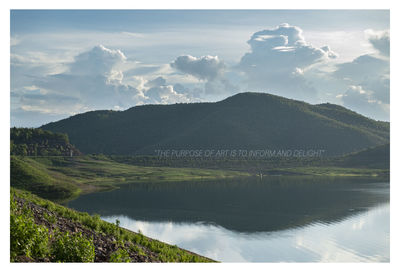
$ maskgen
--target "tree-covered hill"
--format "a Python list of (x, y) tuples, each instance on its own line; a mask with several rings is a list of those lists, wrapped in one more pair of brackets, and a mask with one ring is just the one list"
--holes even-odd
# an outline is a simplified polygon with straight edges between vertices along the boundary
[(42, 129), (49, 130), (55, 132), (67, 133), (72, 143), (83, 152), (128, 155), (146, 154), (155, 155), (155, 150), (164, 149), (212, 149), (216, 150), (225, 149), (272, 149), (276, 150), (301, 149), (325, 149), (325, 155), (340, 155), (389, 142), (389, 123), (372, 120), (340, 106), (329, 104), (314, 105), (273, 95), (262, 93), (241, 93), (215, 103), (204, 103), (161, 105), (149, 105), (137, 106), (124, 111), (94, 111), (76, 115), (60, 121), (43, 125)]
[(38, 156), (68, 156), (79, 155), (82, 153), (72, 145), (69, 142), (68, 135), (61, 133), (53, 133), (53, 132), (40, 129), (30, 128), (14, 128), (16, 127), (10, 129), (10, 139), (11, 155)]
[(333, 161), (339, 166), (365, 168), (386, 169), (390, 169), (390, 144), (385, 144), (379, 146), (368, 148), (361, 151), (345, 155), (334, 160)]

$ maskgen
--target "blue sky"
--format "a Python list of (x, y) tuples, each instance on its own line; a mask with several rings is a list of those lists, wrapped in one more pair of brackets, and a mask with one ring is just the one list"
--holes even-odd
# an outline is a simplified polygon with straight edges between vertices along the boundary
[(267, 92), (312, 103), (330, 102), (342, 105), (374, 119), (389, 120), (389, 71), (390, 15), (388, 10), (181, 10), (85, 10), (11, 10), (11, 125), (34, 127), (89, 110), (106, 109), (122, 110), (141, 104), (217, 101), (239, 92), (250, 91)]

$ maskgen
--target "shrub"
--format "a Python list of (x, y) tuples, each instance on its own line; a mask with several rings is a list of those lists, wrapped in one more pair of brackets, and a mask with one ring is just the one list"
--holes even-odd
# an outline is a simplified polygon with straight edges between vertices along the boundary
[(28, 209), (19, 210), (15, 201), (12, 200), (10, 207), (10, 255), (11, 261), (14, 261), (15, 257), (19, 256), (24, 255), (31, 258), (42, 258), (46, 257), (49, 251), (48, 244), (48, 230), (46, 227), (37, 225), (34, 222), (33, 216)]
[(116, 263), (116, 262), (120, 263), (125, 262), (123, 263), (127, 263), (131, 261), (129, 254), (125, 249), (121, 248), (120, 248), (114, 252), (110, 255), (110, 260), (108, 261), (112, 262)]
[(63, 233), (57, 233), (55, 236), (55, 240), (52, 244), (51, 248), (52, 260), (58, 262), (93, 262), (95, 257), (94, 245), (92, 239), (88, 239), (83, 236), (81, 232), (74, 234), (70, 235), (67, 231)]
[(55, 215), (50, 214), (46, 212), (43, 213), (43, 218), (47, 220), (49, 223), (53, 224), (57, 222), (57, 219)]

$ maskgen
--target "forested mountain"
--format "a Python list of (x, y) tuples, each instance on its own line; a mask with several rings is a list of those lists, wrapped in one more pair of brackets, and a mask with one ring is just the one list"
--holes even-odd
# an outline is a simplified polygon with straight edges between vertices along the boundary
[(11, 155), (46, 156), (56, 156), (63, 155), (61, 156), (81, 155), (80, 151), (70, 144), (69, 140), (67, 135), (62, 133), (53, 133), (53, 132), (40, 129), (28, 128), (14, 128), (16, 127), (10, 129), (10, 149)]
[(389, 142), (389, 123), (372, 120), (338, 105), (328, 104), (313, 105), (303, 102), (263, 93), (241, 93), (215, 103), (203, 103), (160, 105), (146, 105), (133, 107), (124, 111), (94, 111), (76, 115), (60, 121), (43, 125), (42, 129), (68, 134), (70, 141), (84, 153), (122, 154), (126, 155), (141, 154), (147, 154), (154, 155), (156, 149), (212, 149), (216, 150), (227, 149), (268, 149), (273, 150), (304, 149), (325, 149), (325, 155), (338, 155)]

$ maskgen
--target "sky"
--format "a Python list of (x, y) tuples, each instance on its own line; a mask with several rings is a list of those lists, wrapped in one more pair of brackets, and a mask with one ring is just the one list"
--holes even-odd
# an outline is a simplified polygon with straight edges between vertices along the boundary
[(390, 14), (388, 10), (10, 10), (10, 74), (11, 126), (36, 127), (80, 113), (95, 110), (124, 110), (137, 105), (185, 103), (222, 100), (237, 93), (249, 91), (270, 93), (315, 104), (328, 102), (341, 105), (373, 119), (389, 121), (390, 89)]

